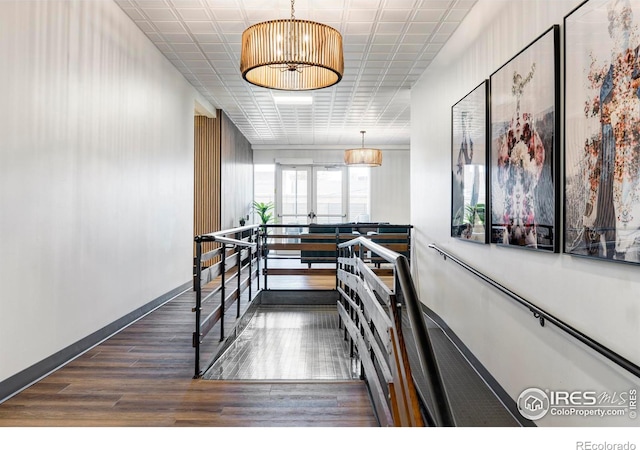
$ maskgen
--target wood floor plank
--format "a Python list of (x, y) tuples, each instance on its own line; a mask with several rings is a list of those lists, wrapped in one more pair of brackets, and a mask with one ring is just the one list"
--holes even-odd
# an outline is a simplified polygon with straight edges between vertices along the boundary
[[(365, 384), (359, 380), (334, 382), (214, 381), (193, 379), (194, 352), (191, 343), (194, 315), (191, 309), (195, 303), (195, 293), (189, 290), (0, 405), (0, 427), (274, 427), (316, 427), (373, 427), (377, 424)], [(334, 286), (332, 280), (299, 282), (308, 285)]]

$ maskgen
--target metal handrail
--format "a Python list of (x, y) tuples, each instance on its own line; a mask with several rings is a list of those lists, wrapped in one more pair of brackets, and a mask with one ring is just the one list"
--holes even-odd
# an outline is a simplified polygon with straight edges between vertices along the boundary
[(360, 236), (349, 241), (339, 244), (337, 248), (344, 248), (356, 245), (362, 245), (370, 250), (374, 252), (381, 257), (391, 264), (395, 264), (398, 259), (404, 256), (376, 243), (367, 238)]
[(235, 234), (240, 233), (246, 231), (254, 230), (260, 227), (260, 225), (246, 225), (246, 226), (225, 230), (199, 235), (194, 238), (195, 242), (212, 242), (217, 241), (222, 242), (218, 240), (230, 234)]
[(640, 378), (640, 366), (639, 366), (593, 339), (565, 322), (561, 320), (517, 294), (507, 288), (453, 255), (434, 244), (430, 244), (428, 247), (434, 249), (442, 256), (451, 260), (520, 304), (528, 308), (539, 321), (541, 327), (547, 321), (555, 325), (560, 329), (573, 337), (626, 370), (635, 376)]
[(427, 387), (434, 403), (434, 408), (429, 410), (433, 416), (433, 422), (440, 426), (454, 426), (455, 424), (442, 378), (424, 319), (416, 289), (412, 278), (408, 261), (405, 256), (384, 247), (362, 236), (340, 244), (338, 248), (343, 248), (360, 245), (375, 253), (390, 263), (394, 265), (398, 283), (404, 299), (412, 331), (421, 368), (427, 382)]
[(258, 244), (256, 243), (238, 240), (237, 239), (229, 238), (218, 236), (214, 236), (214, 239), (208, 240), (206, 241), (211, 242), (216, 242), (224, 244), (233, 245), (237, 247), (254, 247)]
[[(248, 283), (249, 302), (252, 298), (252, 291), (254, 248), (259, 247), (255, 255), (259, 254), (260, 243), (245, 241), (228, 237), (228, 235), (235, 235), (241, 238), (243, 233), (250, 231), (249, 237), (259, 239), (259, 224), (241, 227), (195, 236), (196, 252), (194, 259), (193, 283), (196, 296), (196, 304), (192, 310), (195, 314), (195, 330), (192, 337), (192, 345), (195, 350), (195, 359), (194, 378), (199, 378), (202, 374), (200, 367), (200, 349), (201, 341), (212, 329), (215, 323), (220, 323), (220, 340), (224, 340), (224, 320), (227, 296), (226, 289), (226, 282), (236, 279), (237, 285), (230, 302), (236, 301), (237, 307), (236, 317), (240, 317), (241, 311), (241, 298), (243, 281), (241, 272), (248, 267), (248, 277), (244, 282)], [(203, 298), (202, 289), (203, 280), (202, 276), (203, 270), (211, 270), (211, 268), (203, 269), (203, 256), (209, 261), (214, 254), (221, 257), (216, 270), (220, 279), (220, 285)], [(220, 294), (220, 304), (202, 320), (203, 304), (216, 294)], [(236, 258), (236, 264), (237, 272), (226, 280), (227, 266), (227, 247), (236, 249), (231, 256)], [(203, 253), (202, 247), (205, 242), (209, 243), (214, 242), (221, 244), (219, 249)], [(248, 248), (248, 264), (243, 267), (243, 255)], [(259, 290), (259, 278), (260, 262), (256, 255), (258, 286)], [(207, 277), (208, 282), (212, 281)]]

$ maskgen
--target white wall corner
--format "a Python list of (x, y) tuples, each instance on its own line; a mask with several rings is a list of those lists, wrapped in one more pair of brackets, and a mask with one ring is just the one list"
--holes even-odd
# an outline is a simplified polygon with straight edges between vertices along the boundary
[(216, 110), (209, 101), (204, 98), (203, 96), (198, 93), (196, 93), (197, 98), (194, 101), (194, 111), (195, 115), (205, 116), (209, 118), (216, 118)]

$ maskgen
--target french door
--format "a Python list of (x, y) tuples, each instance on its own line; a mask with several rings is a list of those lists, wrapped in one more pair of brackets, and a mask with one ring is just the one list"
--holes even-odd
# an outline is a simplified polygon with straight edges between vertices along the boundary
[(276, 189), (277, 193), (276, 212), (279, 223), (285, 224), (338, 223), (346, 221), (347, 213), (347, 183), (346, 168), (337, 166), (285, 165), (278, 165), (276, 172)]

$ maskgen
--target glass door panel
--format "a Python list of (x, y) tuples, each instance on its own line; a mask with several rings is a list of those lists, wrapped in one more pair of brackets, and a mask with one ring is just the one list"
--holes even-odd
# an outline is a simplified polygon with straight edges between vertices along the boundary
[(276, 206), (276, 213), (280, 224), (336, 223), (345, 222), (347, 217), (347, 182), (346, 169), (342, 167), (304, 166), (283, 166), (278, 167), (277, 174), (277, 183), (278, 199)]
[(346, 221), (346, 204), (345, 200), (346, 188), (346, 184), (345, 169), (338, 167), (334, 168), (326, 167), (314, 167), (314, 184), (313, 195), (314, 203), (312, 212), (316, 215), (315, 220), (316, 223), (339, 223)]
[(280, 223), (287, 224), (307, 224), (309, 220), (308, 214), (310, 210), (311, 188), (311, 172), (310, 167), (282, 167), (278, 173), (280, 178), (278, 181), (280, 197), (277, 207), (277, 212)]
[(359, 167), (353, 166), (348, 168), (349, 178), (349, 190), (348, 199), (349, 203), (348, 207), (349, 221), (354, 222), (370, 222), (370, 167)]

